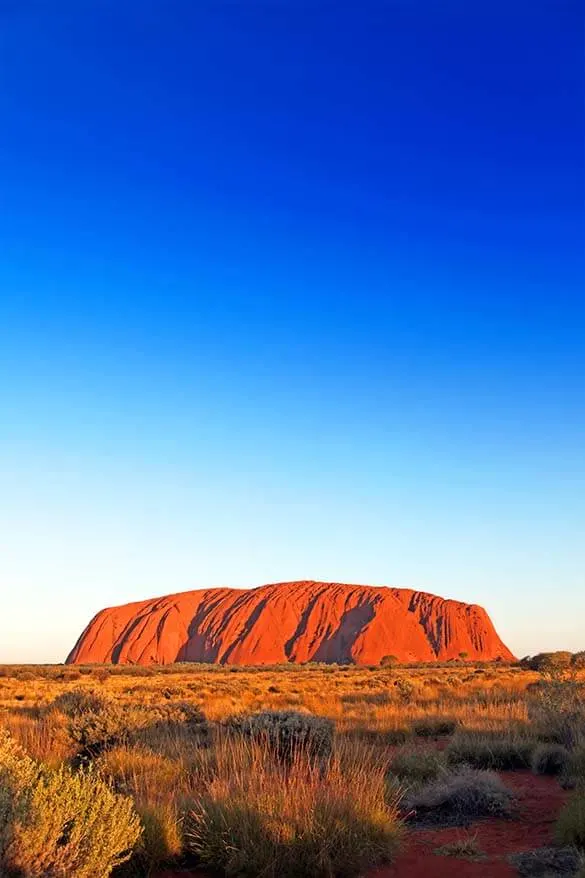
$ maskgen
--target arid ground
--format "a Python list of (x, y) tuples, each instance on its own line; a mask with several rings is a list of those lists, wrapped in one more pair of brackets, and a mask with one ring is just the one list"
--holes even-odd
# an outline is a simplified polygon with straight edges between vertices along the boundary
[(0, 851), (5, 874), (28, 878), (205, 875), (399, 878), (582, 875), (585, 840), (585, 714), (581, 660), (565, 658), (559, 664), (472, 664), (462, 660), (443, 665), (370, 667), (319, 665), (244, 668), (194, 665), (142, 666), (0, 667)]

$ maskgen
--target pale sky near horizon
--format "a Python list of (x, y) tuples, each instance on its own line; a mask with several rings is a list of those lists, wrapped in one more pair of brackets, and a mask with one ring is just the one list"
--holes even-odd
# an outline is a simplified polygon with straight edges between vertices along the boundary
[(0, 586), (0, 662), (61, 662), (90, 618), (99, 608), (194, 587), (259, 585), (283, 580), (314, 579), (416, 588), (485, 606), (504, 641), (518, 656), (547, 649), (585, 649), (585, 304), (582, 8), (572, 0), (503, 3), (308, 2), (304, 0), (174, 3), (105, 0), (33, 2), (0, 11)]

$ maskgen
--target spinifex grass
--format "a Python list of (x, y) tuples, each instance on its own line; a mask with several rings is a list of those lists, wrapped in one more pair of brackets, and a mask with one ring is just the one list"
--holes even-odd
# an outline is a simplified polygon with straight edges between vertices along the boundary
[(390, 861), (395, 854), (401, 835), (401, 824), (398, 818), (398, 796), (388, 797), (386, 778), (387, 765), (371, 749), (355, 743), (341, 743), (323, 765), (317, 765), (310, 754), (299, 748), (291, 762), (276, 761), (269, 749), (245, 738), (223, 737), (215, 743), (216, 764), (203, 783), (201, 793), (194, 799), (187, 833), (189, 846), (205, 863), (221, 869), (229, 876), (258, 876), (290, 878), (340, 876), (358, 876), (368, 866)]

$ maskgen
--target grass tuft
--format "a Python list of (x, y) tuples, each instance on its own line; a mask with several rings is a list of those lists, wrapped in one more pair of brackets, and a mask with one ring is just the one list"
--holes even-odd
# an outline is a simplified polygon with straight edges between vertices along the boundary
[(557, 744), (542, 744), (537, 746), (533, 754), (531, 766), (534, 774), (558, 775), (566, 774), (571, 760), (569, 751), (561, 745)]
[(471, 859), (477, 859), (482, 858), (483, 854), (476, 835), (465, 835), (438, 848), (435, 852), (439, 855)]
[(453, 764), (466, 764), (477, 769), (500, 771), (504, 770), (527, 769), (530, 765), (534, 746), (532, 740), (519, 735), (490, 733), (486, 735), (468, 731), (461, 731), (454, 736), (447, 747), (447, 759)]
[(572, 845), (582, 850), (585, 850), (585, 790), (579, 788), (571, 797), (559, 814), (555, 828), (555, 838), (559, 844), (568, 845)]
[(221, 870), (227, 876), (275, 878), (298, 878), (310, 875), (314, 878), (352, 878), (361, 874), (366, 868), (391, 861), (395, 854), (401, 834), (397, 797), (387, 800), (385, 779), (386, 765), (376, 760), (369, 749), (349, 744), (336, 751), (321, 768), (300, 749), (290, 765), (271, 758), (265, 747), (253, 741), (229, 738), (218, 742), (216, 767), (203, 791), (194, 801), (187, 832), (188, 847), (205, 864)]

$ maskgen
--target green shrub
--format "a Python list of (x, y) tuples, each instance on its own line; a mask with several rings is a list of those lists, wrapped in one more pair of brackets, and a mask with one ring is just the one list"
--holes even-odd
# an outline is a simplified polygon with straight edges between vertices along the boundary
[(191, 702), (182, 701), (176, 702), (168, 701), (159, 704), (135, 707), (130, 718), (131, 724), (137, 726), (146, 726), (152, 724), (185, 725), (195, 730), (201, 730), (207, 723), (205, 716), (199, 707)]
[(56, 679), (66, 682), (73, 682), (79, 680), (81, 677), (81, 673), (79, 669), (75, 668), (69, 668), (62, 671), (56, 675)]
[(573, 657), (572, 653), (565, 651), (558, 651), (538, 654), (526, 661), (529, 668), (535, 670), (547, 675), (553, 675), (567, 671), (571, 665)]
[(416, 687), (409, 679), (400, 678), (394, 681), (394, 685), (399, 699), (404, 703), (410, 703), (414, 698), (416, 691)]
[(109, 678), (111, 674), (111, 669), (103, 667), (95, 670), (93, 677), (99, 681), (102, 684), (106, 682)]
[(178, 729), (191, 733), (195, 733), (203, 740), (207, 736), (208, 726), (204, 715), (197, 706), (188, 702), (165, 702), (153, 705), (135, 705), (126, 707), (99, 693), (81, 690), (73, 690), (59, 696), (52, 705), (68, 717), (68, 733), (82, 753), (90, 757), (126, 739), (141, 740), (141, 733), (149, 729), (153, 734), (168, 733)]
[(553, 878), (553, 876), (574, 876), (578, 878), (575, 874), (583, 862), (578, 850), (572, 846), (564, 847), (543, 847), (530, 851), (513, 854), (508, 857), (509, 862), (515, 867), (522, 878)]
[(561, 784), (566, 788), (585, 788), (585, 744), (582, 744), (570, 752), (569, 760), (567, 765), (561, 776)]
[(582, 683), (574, 681), (550, 680), (532, 684), (527, 689), (529, 694), (528, 711), (536, 733), (541, 740), (560, 744), (570, 749), (585, 742), (585, 688)]
[(50, 709), (56, 710), (68, 717), (67, 728), (70, 739), (74, 742), (83, 757), (92, 757), (119, 740), (127, 730), (127, 723), (121, 706), (112, 699), (95, 691), (83, 689), (74, 689), (60, 694), (50, 705)]
[(464, 768), (454, 773), (438, 779), (423, 787), (410, 791), (405, 798), (405, 807), (409, 810), (415, 810), (418, 820), (445, 821), (464, 821), (479, 817), (507, 816), (511, 813), (513, 796), (497, 775), (491, 772), (475, 770), (470, 768)]
[(556, 822), (555, 833), (557, 842), (561, 844), (572, 845), (581, 849), (585, 849), (585, 791), (581, 790), (577, 790), (572, 796), (561, 811)]
[(69, 718), (75, 717), (85, 713), (96, 713), (108, 709), (112, 704), (111, 700), (106, 698), (103, 694), (80, 688), (64, 692), (57, 696), (51, 704), (51, 708), (56, 709)]
[(163, 740), (176, 742), (177, 746), (205, 745), (209, 742), (210, 728), (204, 715), (196, 705), (188, 702), (169, 702), (152, 705), (139, 705), (126, 713), (126, 722), (129, 730), (127, 736), (130, 743), (142, 743), (156, 748)]
[(432, 748), (412, 748), (404, 747), (397, 751), (391, 761), (390, 770), (398, 779), (409, 784), (416, 783), (426, 783), (448, 773), (444, 756)]
[(225, 723), (229, 729), (240, 732), (254, 740), (262, 743), (279, 758), (286, 761), (291, 761), (299, 750), (311, 758), (325, 759), (331, 754), (334, 732), (334, 723), (326, 718), (294, 711), (264, 711), (260, 713), (233, 717)]
[(457, 721), (451, 718), (445, 717), (438, 717), (429, 716), (420, 719), (414, 722), (412, 726), (415, 735), (422, 737), (439, 737), (453, 734), (457, 726)]
[(384, 655), (380, 660), (379, 666), (383, 668), (390, 668), (395, 667), (398, 663), (398, 658), (393, 655)]
[(68, 723), (68, 731), (71, 738), (83, 753), (89, 756), (93, 756), (120, 741), (127, 731), (127, 724), (122, 711), (117, 705), (113, 705), (107, 709), (96, 711), (88, 711), (72, 716)]
[(126, 861), (140, 836), (141, 826), (130, 799), (117, 795), (91, 771), (74, 773), (64, 765), (54, 770), (38, 764), (21, 752), (7, 735), (0, 737), (0, 860), (7, 871), (33, 878), (106, 878), (116, 866)]
[(447, 759), (453, 764), (465, 763), (474, 768), (490, 770), (504, 770), (523, 769), (530, 766), (533, 747), (533, 743), (529, 740), (519, 736), (490, 733), (458, 732), (447, 746)]
[(535, 750), (532, 757), (532, 770), (534, 774), (538, 774), (559, 775), (567, 772), (570, 761), (570, 755), (568, 750), (561, 745), (555, 744), (541, 744)]

